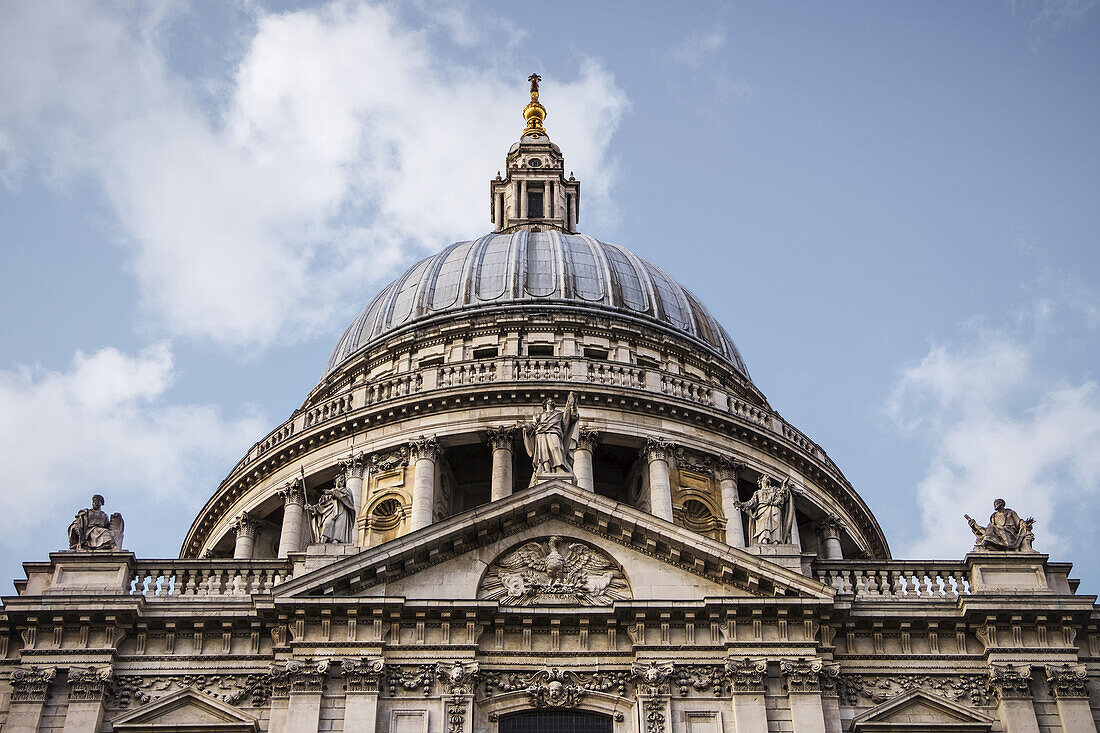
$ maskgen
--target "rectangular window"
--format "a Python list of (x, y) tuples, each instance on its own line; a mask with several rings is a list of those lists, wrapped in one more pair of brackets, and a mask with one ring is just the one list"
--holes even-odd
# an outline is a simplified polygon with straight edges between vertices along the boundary
[(584, 357), (591, 359), (607, 360), (609, 357), (609, 351), (606, 349), (595, 347), (584, 347)]
[(530, 344), (527, 350), (528, 356), (537, 357), (553, 357), (555, 349), (553, 344)]
[(421, 368), (433, 367), (442, 365), (445, 359), (441, 356), (434, 356), (432, 357), (427, 357), (419, 360), (418, 365)]
[(487, 347), (483, 347), (475, 348), (472, 353), (474, 359), (481, 359), (496, 358), (498, 355), (498, 348), (495, 346), (491, 346)]
[(660, 362), (651, 358), (637, 355), (636, 360), (638, 366), (641, 367), (656, 369), (660, 367)]
[(543, 218), (543, 191), (541, 187), (535, 188), (529, 183), (527, 189), (527, 206), (528, 218)]

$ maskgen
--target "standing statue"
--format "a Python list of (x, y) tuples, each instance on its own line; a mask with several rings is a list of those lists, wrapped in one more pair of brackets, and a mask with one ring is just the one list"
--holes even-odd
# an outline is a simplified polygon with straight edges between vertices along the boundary
[(105, 502), (103, 496), (97, 494), (92, 497), (92, 508), (80, 510), (68, 528), (69, 550), (93, 551), (98, 550), (113, 551), (122, 550), (124, 524), (121, 514), (115, 512), (109, 517), (101, 509)]
[(324, 489), (318, 502), (308, 507), (311, 523), (313, 543), (351, 543), (354, 526), (355, 508), (354, 498), (346, 485), (346, 478), (341, 474), (337, 474), (333, 487)]
[(532, 420), (520, 423), (525, 447), (532, 460), (532, 486), (540, 475), (555, 474), (570, 474), (572, 470), (572, 455), (578, 443), (579, 418), (574, 393), (570, 392), (568, 396), (564, 411), (557, 409), (553, 399), (547, 398), (543, 404), (543, 411), (533, 416)]
[(763, 474), (758, 481), (758, 489), (747, 502), (739, 503), (739, 507), (749, 512), (749, 524), (748, 533), (754, 544), (760, 545), (771, 544), (788, 544), (793, 542), (795, 516), (793, 494), (789, 479), (784, 479), (782, 483), (777, 484)]
[(994, 501), (995, 510), (990, 517), (988, 526), (982, 527), (968, 515), (963, 514), (976, 538), (975, 550), (1011, 551), (1034, 552), (1031, 544), (1034, 538), (1032, 531), (1034, 519), (1030, 517), (1023, 521), (1014, 510), (1006, 507), (1005, 499), (999, 498)]

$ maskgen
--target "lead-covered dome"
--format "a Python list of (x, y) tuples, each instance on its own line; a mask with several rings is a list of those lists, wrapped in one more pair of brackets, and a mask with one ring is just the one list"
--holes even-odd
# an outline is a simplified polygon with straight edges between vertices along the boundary
[(658, 266), (639, 257), (623, 247), (580, 234), (568, 234), (553, 230), (536, 232), (521, 230), (510, 233), (490, 234), (473, 241), (458, 242), (417, 263), (381, 291), (349, 326), (328, 359), (326, 375), (368, 345), (414, 324), (474, 309), (506, 309), (538, 307), (573, 308), (613, 312), (618, 316), (646, 321), (688, 336), (729, 363), (748, 380), (748, 370), (734, 342), (699, 300)]

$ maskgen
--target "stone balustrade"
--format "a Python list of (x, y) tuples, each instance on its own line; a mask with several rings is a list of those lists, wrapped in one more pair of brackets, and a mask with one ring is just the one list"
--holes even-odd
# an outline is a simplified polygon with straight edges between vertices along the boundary
[(838, 594), (851, 595), (858, 600), (920, 601), (952, 601), (971, 593), (967, 568), (963, 562), (929, 561), (870, 561), (847, 560), (843, 561), (821, 561), (814, 564), (815, 576), (820, 582), (837, 590)]
[(399, 375), (382, 378), (357, 387), (342, 396), (294, 417), (255, 445), (241, 465), (258, 458), (293, 436), (343, 415), (354, 415), (359, 409), (431, 390), (459, 388), (477, 384), (498, 384), (506, 382), (559, 382), (566, 385), (589, 384), (654, 393), (722, 412), (770, 432), (819, 460), (839, 474), (835, 465), (817, 444), (767, 408), (752, 404), (720, 387), (694, 378), (602, 359), (570, 358), (505, 357), (435, 365)]
[(129, 587), (130, 595), (142, 595), (146, 600), (165, 599), (181, 596), (239, 596), (246, 597), (253, 593), (269, 592), (273, 587), (290, 579), (292, 566), (285, 560), (174, 560), (141, 560), (136, 563)]

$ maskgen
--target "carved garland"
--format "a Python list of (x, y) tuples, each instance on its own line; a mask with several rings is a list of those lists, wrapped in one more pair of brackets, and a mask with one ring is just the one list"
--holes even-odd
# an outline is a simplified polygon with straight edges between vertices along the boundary
[(968, 700), (974, 706), (986, 706), (989, 700), (988, 677), (980, 674), (946, 675), (885, 675), (841, 674), (838, 679), (838, 688), (841, 701), (850, 706), (856, 706), (861, 698), (877, 704), (890, 700), (912, 689), (918, 688), (953, 701)]

